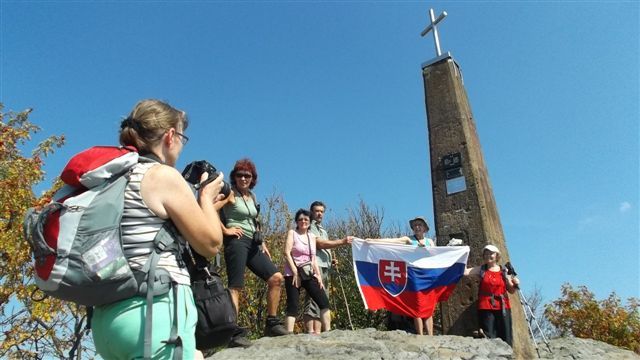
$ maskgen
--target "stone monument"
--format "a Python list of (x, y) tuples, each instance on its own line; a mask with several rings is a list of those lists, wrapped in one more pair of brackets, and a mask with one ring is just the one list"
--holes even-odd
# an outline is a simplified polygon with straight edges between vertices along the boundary
[[(482, 248), (488, 244), (495, 244), (500, 250), (503, 264), (510, 260), (493, 193), (470, 106), (464, 86), (460, 67), (449, 52), (441, 53), (437, 26), (447, 15), (445, 11), (436, 19), (432, 8), (430, 14), (431, 24), (421, 33), (422, 37), (432, 31), (435, 41), (436, 57), (422, 64), (430, 153), (435, 228), (438, 246), (446, 246), (451, 238), (462, 239), (465, 245), (470, 246), (469, 267), (482, 264)], [(469, 336), (478, 329), (477, 310), (478, 279), (462, 278), (448, 301), (441, 303), (443, 334)], [(534, 358), (534, 353), (522, 305), (517, 294), (510, 294), (513, 323), (513, 347), (515, 356), (519, 358)]]

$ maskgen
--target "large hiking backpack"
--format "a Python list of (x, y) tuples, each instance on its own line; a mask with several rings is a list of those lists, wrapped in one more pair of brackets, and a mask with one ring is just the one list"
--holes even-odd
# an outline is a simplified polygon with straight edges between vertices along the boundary
[[(172, 223), (168, 220), (154, 239), (154, 249), (149, 249), (149, 257), (142, 269), (134, 270), (130, 267), (123, 249), (120, 224), (124, 208), (124, 195), (131, 168), (139, 162), (155, 160), (140, 157), (134, 147), (121, 147), (98, 146), (83, 151), (72, 158), (62, 172), (61, 179), (65, 184), (54, 196), (52, 201), (42, 209), (29, 208), (24, 221), (25, 237), (32, 249), (35, 262), (35, 282), (39, 289), (50, 296), (90, 307), (107, 304), (137, 296), (147, 296), (147, 309), (145, 327), (145, 358), (150, 357), (152, 308), (153, 296), (164, 294), (174, 288), (169, 273), (163, 269), (156, 269), (161, 253), (165, 251), (181, 251), (177, 233)], [(173, 329), (168, 343), (178, 343), (177, 329)], [(180, 353), (182, 348), (177, 348), (175, 353)]]

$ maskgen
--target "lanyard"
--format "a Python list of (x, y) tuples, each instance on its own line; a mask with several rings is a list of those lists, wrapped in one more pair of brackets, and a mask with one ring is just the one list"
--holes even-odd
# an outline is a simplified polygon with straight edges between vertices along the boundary
[[(252, 218), (251, 212), (245, 199), (241, 192), (240, 194), (242, 199), (244, 203), (250, 217), (252, 221), (251, 222), (254, 232), (257, 231), (257, 227), (255, 223), (256, 220), (253, 216)], [(254, 206), (255, 208), (255, 203)]]

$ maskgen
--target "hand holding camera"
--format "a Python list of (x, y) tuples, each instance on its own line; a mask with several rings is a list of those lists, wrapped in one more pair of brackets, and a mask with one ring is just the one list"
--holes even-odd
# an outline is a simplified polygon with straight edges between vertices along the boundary
[[(217, 179), (218, 177), (222, 175), (214, 166), (205, 160), (201, 160), (197, 161), (194, 161), (187, 165), (183, 171), (182, 174), (186, 181), (193, 185), (194, 189), (198, 190)], [(222, 179), (222, 188), (219, 193), (223, 194), (225, 198), (228, 197), (231, 192), (231, 186)], [(205, 172), (209, 176), (202, 182), (202, 177)]]
[(516, 278), (517, 274), (514, 268), (510, 262), (507, 262), (505, 265), (506, 271), (507, 269), (507, 274), (512, 276), (512, 280), (513, 286), (517, 289), (519, 289), (519, 279)]

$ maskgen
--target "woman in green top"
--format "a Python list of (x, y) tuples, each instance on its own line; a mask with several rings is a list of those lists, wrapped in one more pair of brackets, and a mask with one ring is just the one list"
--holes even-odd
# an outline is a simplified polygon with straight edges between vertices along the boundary
[[(228, 203), (222, 208), (223, 218), (222, 230), (224, 235), (224, 253), (228, 279), (228, 284), (235, 307), (239, 312), (239, 294), (244, 287), (244, 271), (246, 266), (256, 275), (266, 281), (268, 286), (267, 307), (267, 318), (264, 336), (275, 336), (286, 335), (287, 331), (280, 320), (276, 316), (281, 293), (283, 277), (271, 260), (269, 252), (260, 235), (258, 221), (259, 207), (252, 189), (256, 186), (258, 175), (254, 163), (248, 159), (242, 159), (237, 161), (229, 176), (234, 191)], [(235, 341), (239, 339), (232, 339), (231, 347)]]

